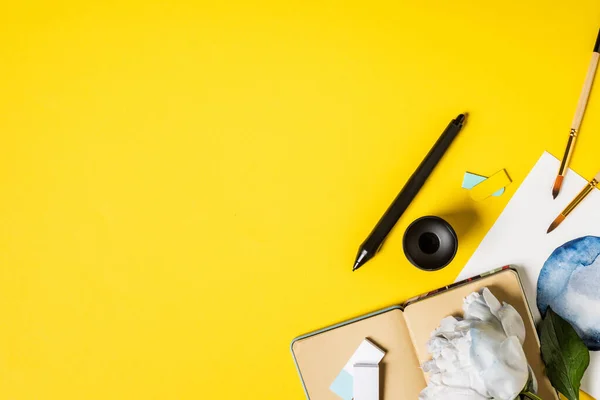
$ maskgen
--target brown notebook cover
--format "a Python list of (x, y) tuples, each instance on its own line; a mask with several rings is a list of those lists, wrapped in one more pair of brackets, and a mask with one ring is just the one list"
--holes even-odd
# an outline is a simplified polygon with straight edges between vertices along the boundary
[(419, 366), (430, 358), (425, 345), (432, 331), (437, 328), (441, 319), (449, 315), (462, 316), (463, 297), (487, 286), (497, 298), (514, 306), (525, 322), (526, 330), (525, 353), (539, 383), (539, 395), (545, 400), (555, 400), (559, 398), (545, 375), (540, 352), (540, 347), (533, 320), (517, 272), (506, 267), (501, 270), (446, 287), (409, 301), (403, 306), (392, 307), (299, 337), (292, 342), (292, 353), (308, 399), (313, 400), (341, 400), (329, 387), (364, 338), (368, 338), (387, 352), (380, 365), (381, 387), (381, 400), (417, 399), (420, 392), (426, 385), (426, 376)]

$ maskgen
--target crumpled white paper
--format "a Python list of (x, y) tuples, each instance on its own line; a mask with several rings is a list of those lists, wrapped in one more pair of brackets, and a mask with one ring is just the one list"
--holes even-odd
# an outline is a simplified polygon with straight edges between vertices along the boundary
[[(428, 342), (428, 349), (433, 359), (423, 364), (423, 370), (429, 374), (429, 385), (420, 393), (419, 400), (514, 400), (524, 388), (530, 378), (536, 380), (528, 365), (522, 346), (525, 339), (525, 326), (519, 313), (510, 305), (506, 303), (501, 304), (487, 287), (480, 293), (473, 293), (464, 299), (464, 316), (462, 320), (451, 317), (444, 318)], [(533, 382), (533, 390), (537, 392), (537, 383)]]

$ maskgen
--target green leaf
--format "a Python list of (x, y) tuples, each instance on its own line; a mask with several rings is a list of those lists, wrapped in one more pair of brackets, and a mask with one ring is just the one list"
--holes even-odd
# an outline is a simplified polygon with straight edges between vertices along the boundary
[(542, 400), (540, 397), (533, 393), (528, 391), (526, 391), (521, 393), (521, 399), (523, 400), (527, 399), (532, 400)]
[(541, 324), (541, 350), (543, 359), (546, 365), (546, 373), (553, 386), (569, 400), (579, 400), (579, 390), (582, 377), (590, 362), (589, 350), (570, 324), (553, 311), (550, 307), (548, 309), (544, 319)]

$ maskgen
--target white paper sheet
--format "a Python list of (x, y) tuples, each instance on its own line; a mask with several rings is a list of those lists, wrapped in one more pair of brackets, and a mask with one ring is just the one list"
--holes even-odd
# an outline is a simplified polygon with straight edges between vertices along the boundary
[[(588, 235), (600, 236), (600, 190), (594, 190), (565, 220), (556, 230), (546, 235), (546, 231), (551, 223), (588, 181), (569, 169), (559, 196), (554, 201), (551, 192), (560, 162), (548, 153), (544, 153), (521, 185), (458, 277), (457, 281), (465, 279), (504, 265), (512, 265), (517, 267), (524, 285), (526, 295), (535, 318), (539, 321), (540, 317), (536, 302), (537, 284), (540, 271), (544, 263), (556, 248), (573, 239)], [(584, 377), (581, 389), (600, 400), (600, 352), (591, 352), (591, 363)], [(600, 281), (597, 288), (600, 292)]]

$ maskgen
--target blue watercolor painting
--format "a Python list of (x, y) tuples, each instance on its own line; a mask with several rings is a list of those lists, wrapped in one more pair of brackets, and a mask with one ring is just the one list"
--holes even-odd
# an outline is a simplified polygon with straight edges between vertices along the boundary
[(590, 236), (585, 236), (566, 243), (555, 250), (546, 261), (540, 273), (537, 285), (537, 303), (540, 311), (543, 316), (549, 306), (564, 319), (570, 322), (590, 350), (600, 350), (600, 237)]

